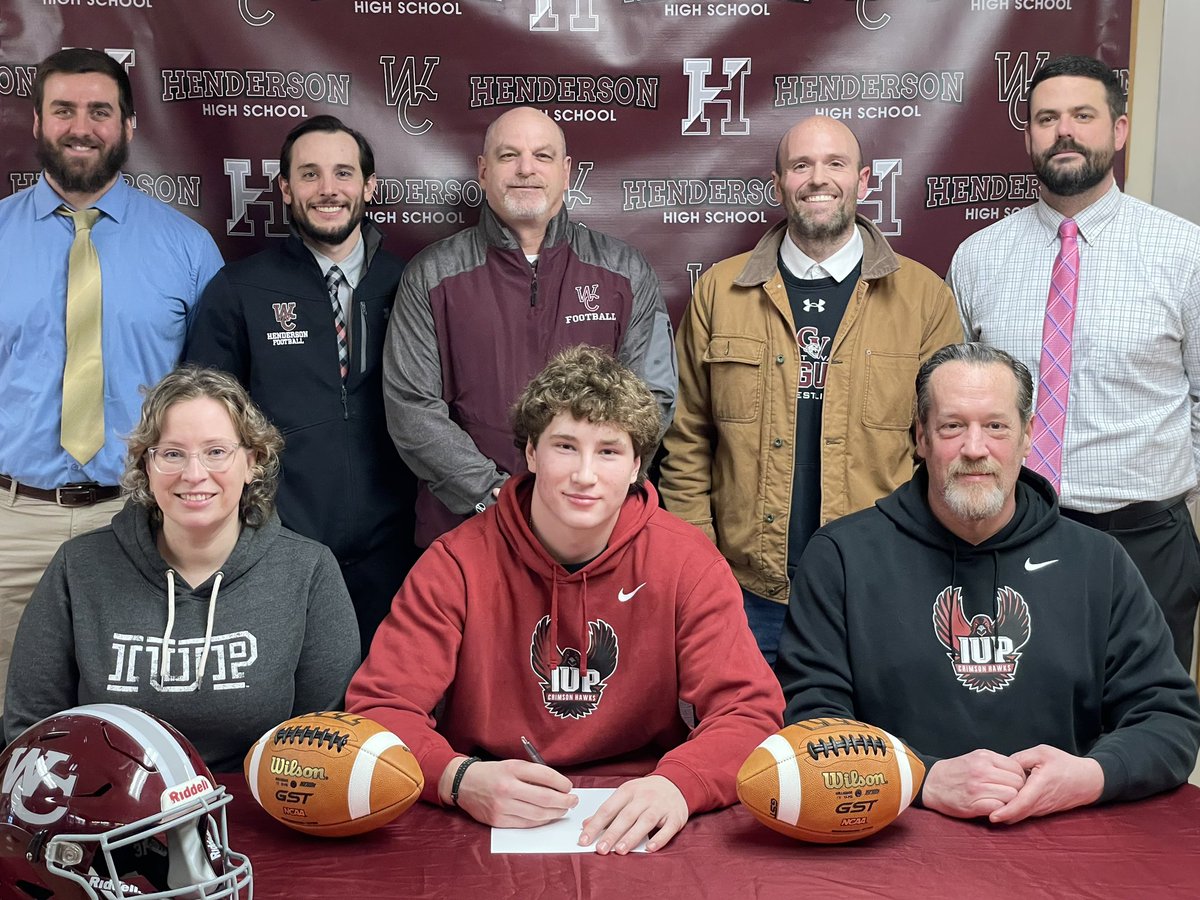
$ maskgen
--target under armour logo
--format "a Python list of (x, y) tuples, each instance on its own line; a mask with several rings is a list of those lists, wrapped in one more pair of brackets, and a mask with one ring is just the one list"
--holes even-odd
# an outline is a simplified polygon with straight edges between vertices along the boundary
[(598, 302), (599, 298), (599, 283), (590, 285), (580, 285), (575, 287), (576, 292), (579, 300), (588, 312), (595, 312), (599, 310)]
[(803, 302), (803, 307), (805, 312), (811, 312), (815, 310), (818, 312), (825, 312), (825, 299), (819, 299), (815, 300), (805, 299)]
[(380, 63), (384, 70), (385, 90), (385, 103), (396, 108), (398, 121), (403, 130), (410, 135), (417, 136), (424, 134), (432, 127), (432, 121), (427, 118), (422, 122), (414, 124), (409, 117), (412, 108), (418, 106), (425, 100), (436, 101), (439, 94), (430, 88), (429, 82), (434, 70), (440, 64), (440, 57), (424, 56), (424, 67), (421, 77), (417, 77), (415, 56), (406, 56), (397, 76), (393, 68), (397, 57), (385, 55), (380, 57)]

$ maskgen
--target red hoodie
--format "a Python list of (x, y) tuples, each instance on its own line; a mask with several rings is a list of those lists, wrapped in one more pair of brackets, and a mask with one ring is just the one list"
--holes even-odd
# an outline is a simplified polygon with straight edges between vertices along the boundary
[[(606, 550), (582, 569), (570, 574), (549, 555), (528, 526), (533, 477), (527, 475), (507, 481), (496, 505), (435, 541), (408, 575), (347, 693), (347, 709), (382, 723), (410, 746), (425, 773), (424, 799), (436, 803), (439, 778), (453, 756), (477, 754), (499, 759), (525, 757), (519, 736), (526, 735), (552, 768), (602, 760), (648, 748), (664, 753), (654, 771), (679, 787), (692, 814), (734, 803), (737, 768), (764, 737), (781, 728), (782, 693), (747, 627), (740, 590), (724, 559), (700, 531), (659, 508), (655, 489), (647, 484), (626, 499)], [(680, 716), (678, 700), (693, 704), (698, 725), (690, 732)], [(431, 713), (444, 695), (446, 704), (436, 723)]]

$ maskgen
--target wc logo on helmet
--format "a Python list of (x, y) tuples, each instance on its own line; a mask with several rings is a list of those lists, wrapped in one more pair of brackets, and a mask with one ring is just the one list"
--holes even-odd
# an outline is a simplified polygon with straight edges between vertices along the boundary
[[(63, 769), (70, 770), (71, 760), (70, 755), (56, 751), (43, 751), (33, 748), (19, 748), (14, 752), (4, 773), (0, 789), (10, 800), (12, 812), (18, 819), (35, 826), (45, 826), (56, 822), (66, 814), (68, 808), (60, 800), (72, 796), (78, 775), (63, 773)], [(35, 812), (25, 805), (32, 798), (45, 798), (40, 805), (48, 807), (48, 812)]]

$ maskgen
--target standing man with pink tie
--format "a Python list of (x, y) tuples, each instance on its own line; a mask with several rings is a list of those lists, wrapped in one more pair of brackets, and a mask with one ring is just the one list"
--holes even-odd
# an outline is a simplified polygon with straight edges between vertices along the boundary
[[(1038, 375), (1032, 449), (1026, 464), (1050, 480), (1058, 492), (1063, 515), (1113, 535), (1129, 553), (1166, 616), (1177, 654), (1185, 666), (1190, 664), (1200, 584), (1200, 546), (1184, 500), (1196, 487), (1200, 442), (1200, 227), (1122, 193), (1115, 184), (1112, 159), (1126, 144), (1129, 126), (1121, 84), (1108, 66), (1091, 57), (1069, 56), (1050, 61), (1034, 75), (1029, 86), (1026, 146), (1040, 183), (1040, 201), (966, 239), (954, 256), (947, 279), (956, 295), (968, 340), (984, 340), (1013, 354)], [(1027, 560), (1026, 567), (1052, 563)]]

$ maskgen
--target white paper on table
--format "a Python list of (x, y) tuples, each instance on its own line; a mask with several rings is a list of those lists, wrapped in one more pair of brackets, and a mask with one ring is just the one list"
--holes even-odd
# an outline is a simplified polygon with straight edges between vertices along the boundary
[[(493, 827), (491, 831), (491, 853), (496, 854), (548, 854), (595, 853), (595, 843), (585, 847), (579, 846), (578, 842), (583, 822), (596, 811), (615, 789), (609, 788), (578, 788), (571, 792), (579, 797), (579, 803), (562, 818), (551, 823), (532, 828), (505, 828)], [(632, 852), (646, 852), (644, 839)]]

